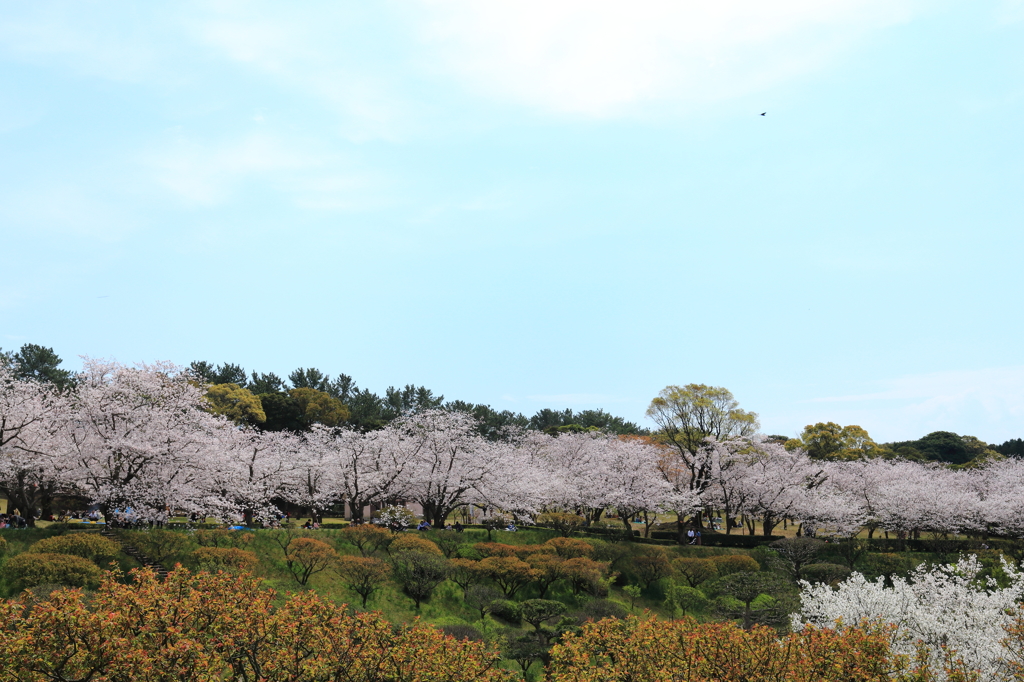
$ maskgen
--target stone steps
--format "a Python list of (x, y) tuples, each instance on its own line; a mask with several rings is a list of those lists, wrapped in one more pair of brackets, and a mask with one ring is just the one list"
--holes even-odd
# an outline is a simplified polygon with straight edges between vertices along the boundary
[(136, 560), (145, 567), (150, 568), (155, 572), (160, 579), (165, 579), (169, 572), (164, 566), (150, 559), (137, 549), (125, 543), (118, 533), (114, 530), (109, 528), (103, 528), (98, 531), (103, 536), (117, 542), (123, 552)]

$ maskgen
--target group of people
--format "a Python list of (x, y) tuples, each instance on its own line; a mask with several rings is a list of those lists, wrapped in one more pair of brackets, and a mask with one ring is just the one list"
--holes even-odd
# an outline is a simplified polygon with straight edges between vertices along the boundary
[(21, 516), (18, 509), (14, 509), (8, 514), (0, 514), (0, 529), (5, 529), (12, 528), (14, 529), (27, 527), (27, 520)]
[[(444, 530), (448, 531), (463, 532), (464, 528), (461, 523), (457, 522), (454, 525), (450, 523), (446, 524)], [(418, 524), (417, 529), (419, 531), (427, 531), (432, 530), (432, 525), (425, 519)]]
[(156, 511), (141, 512), (129, 506), (123, 510), (119, 508), (115, 509), (106, 523), (111, 527), (118, 528), (163, 528), (169, 520), (170, 514), (167, 509)]

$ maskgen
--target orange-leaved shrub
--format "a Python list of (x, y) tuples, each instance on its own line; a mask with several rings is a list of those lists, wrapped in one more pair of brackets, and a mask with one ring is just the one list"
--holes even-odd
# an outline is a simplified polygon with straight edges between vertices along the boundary
[(918, 662), (892, 653), (889, 646), (890, 631), (880, 628), (810, 629), (780, 637), (774, 629), (758, 626), (747, 632), (733, 623), (699, 623), (690, 618), (669, 622), (631, 616), (623, 619), (608, 619), (585, 624), (579, 633), (568, 633), (552, 650), (548, 678), (552, 682), (667, 682), (677, 680), (689, 682), (764, 682), (779, 680), (790, 682), (925, 682), (938, 679)]
[(395, 554), (402, 552), (412, 551), (439, 556), (443, 554), (441, 550), (436, 543), (419, 536), (410, 534), (404, 534), (397, 537), (390, 545), (389, 552)]
[(456, 641), (434, 628), (422, 625), (396, 626), (375, 613), (354, 613), (309, 591), (288, 596), (283, 603), (249, 574), (193, 573), (179, 567), (162, 582), (149, 570), (134, 571), (132, 584), (123, 584), (116, 576), (108, 577), (89, 600), (79, 590), (58, 590), (29, 609), (17, 600), (0, 603), (0, 617), (8, 629), (0, 640), (0, 682), (42, 682), (46, 680), (131, 680), (135, 682), (211, 682), (227, 680), (261, 680), (265, 682), (313, 682), (323, 680), (445, 680), (449, 682), (509, 682), (515, 675), (497, 667), (500, 656), (479, 642)]
[(224, 570), (241, 571), (250, 572), (254, 571), (258, 565), (259, 561), (257, 554), (254, 552), (234, 547), (203, 546), (195, 550), (191, 555), (201, 570), (211, 571)]
[(741, 572), (756, 572), (761, 570), (760, 564), (752, 557), (745, 555), (720, 555), (711, 557), (711, 559), (714, 563), (720, 576), (724, 576)]

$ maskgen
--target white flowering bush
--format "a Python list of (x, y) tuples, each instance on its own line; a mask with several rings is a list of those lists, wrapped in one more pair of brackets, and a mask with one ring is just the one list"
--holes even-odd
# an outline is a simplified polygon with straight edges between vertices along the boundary
[(893, 625), (892, 645), (895, 652), (913, 656), (921, 643), (929, 649), (934, 669), (942, 670), (944, 660), (959, 658), (967, 669), (977, 671), (982, 680), (1012, 679), (1007, 665), (1015, 656), (1007, 646), (1008, 630), (1020, 613), (1019, 604), (1024, 594), (1024, 574), (1004, 560), (1003, 569), (1010, 585), (1000, 588), (994, 580), (979, 578), (983, 567), (974, 555), (961, 559), (954, 565), (918, 566), (907, 579), (894, 576), (892, 588), (886, 587), (883, 577), (872, 583), (856, 572), (836, 588), (824, 584), (814, 585), (801, 580), (801, 612), (791, 616), (793, 630), (800, 630), (806, 625), (831, 626), (838, 622), (853, 626), (865, 621)]

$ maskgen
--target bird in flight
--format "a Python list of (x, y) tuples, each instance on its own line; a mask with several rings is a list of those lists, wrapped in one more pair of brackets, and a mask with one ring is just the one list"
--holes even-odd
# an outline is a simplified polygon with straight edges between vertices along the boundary
[(766, 115), (766, 112), (763, 112), (759, 115), (764, 116)]

